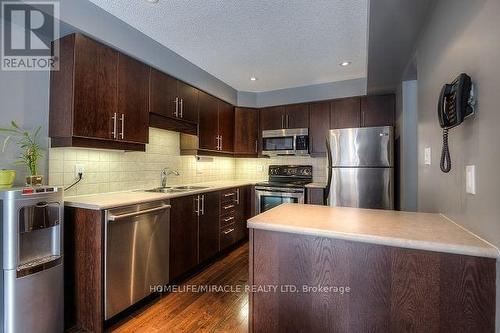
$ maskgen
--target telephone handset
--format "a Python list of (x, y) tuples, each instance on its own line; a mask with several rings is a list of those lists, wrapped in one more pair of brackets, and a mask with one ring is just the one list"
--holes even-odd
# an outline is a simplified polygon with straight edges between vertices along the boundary
[(473, 114), (475, 101), (474, 100), (473, 84), (470, 77), (466, 74), (462, 73), (450, 84), (445, 84), (442, 88), (439, 99), (438, 108), (438, 116), (440, 125), (443, 129), (443, 146), (440, 167), (443, 172), (448, 173), (451, 169), (451, 160), (448, 142), (448, 130), (461, 124), (465, 118)]

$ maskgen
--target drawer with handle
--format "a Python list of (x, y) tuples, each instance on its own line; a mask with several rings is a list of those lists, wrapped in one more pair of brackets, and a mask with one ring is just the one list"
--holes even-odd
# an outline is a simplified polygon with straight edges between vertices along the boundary
[(232, 245), (245, 238), (245, 232), (246, 224), (240, 221), (229, 225), (221, 229), (220, 238), (220, 251)]
[(230, 189), (223, 190), (219, 193), (221, 193), (221, 202), (232, 202), (239, 203), (239, 189), (237, 188), (232, 188)]
[(223, 228), (230, 224), (232, 224), (238, 221), (238, 215), (233, 213), (234, 214), (230, 214), (223, 216), (220, 217), (220, 228)]
[(221, 203), (220, 214), (221, 216), (228, 215), (232, 215), (236, 214), (237, 204), (234, 202), (223, 202)]

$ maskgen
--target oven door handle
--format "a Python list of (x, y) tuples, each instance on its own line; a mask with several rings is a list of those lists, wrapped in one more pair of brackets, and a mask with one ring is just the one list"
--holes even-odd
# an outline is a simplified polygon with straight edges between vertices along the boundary
[(300, 199), (304, 197), (304, 193), (294, 193), (276, 192), (269, 192), (265, 191), (267, 192), (261, 192), (256, 194), (260, 197), (263, 196), (274, 196), (284, 198), (295, 198)]
[(255, 190), (258, 192), (272, 193), (289, 194), (304, 194), (304, 190), (300, 189), (296, 189), (290, 190), (291, 189), (284, 190), (272, 188), (256, 188)]

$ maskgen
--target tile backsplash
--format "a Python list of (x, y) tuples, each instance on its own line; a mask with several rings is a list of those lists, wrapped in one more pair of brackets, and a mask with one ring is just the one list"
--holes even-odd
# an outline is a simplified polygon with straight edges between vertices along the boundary
[(50, 148), (49, 153), (49, 184), (67, 186), (76, 181), (75, 172), (76, 165), (82, 165), (85, 170), (83, 180), (73, 188), (66, 192), (67, 195), (76, 195), (111, 192), (133, 189), (146, 189), (160, 186), (160, 171), (166, 167), (179, 171), (180, 176), (168, 175), (168, 184), (181, 184), (194, 183), (206, 181), (231, 180), (235, 178), (235, 162), (234, 158), (218, 157), (214, 158), (212, 162), (197, 162), (195, 156), (180, 156), (180, 133), (150, 128), (149, 143), (146, 147), (146, 152), (127, 152), (71, 148)]
[(252, 159), (244, 158), (214, 157), (212, 162), (200, 162), (193, 156), (180, 156), (180, 135), (176, 132), (150, 128), (149, 139), (150, 143), (146, 147), (146, 152), (127, 152), (72, 148), (49, 148), (49, 184), (67, 186), (76, 181), (75, 172), (77, 166), (84, 168), (84, 179), (65, 194), (70, 195), (78, 195), (120, 191), (124, 190), (153, 188), (160, 186), (160, 171), (166, 167), (179, 171), (180, 176), (168, 175), (168, 183), (174, 185), (223, 180), (243, 179), (262, 180), (267, 179), (268, 166), (272, 164), (312, 164), (314, 181), (324, 182), (326, 178), (326, 158), (293, 157)]

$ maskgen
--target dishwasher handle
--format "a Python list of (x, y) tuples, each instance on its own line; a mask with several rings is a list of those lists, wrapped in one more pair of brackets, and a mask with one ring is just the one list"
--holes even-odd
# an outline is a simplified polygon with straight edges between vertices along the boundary
[(113, 221), (124, 218), (139, 215), (150, 213), (154, 212), (171, 208), (171, 205), (162, 205), (162, 206), (154, 208), (124, 214), (118, 215), (111, 215), (111, 213), (108, 217), (108, 221)]

